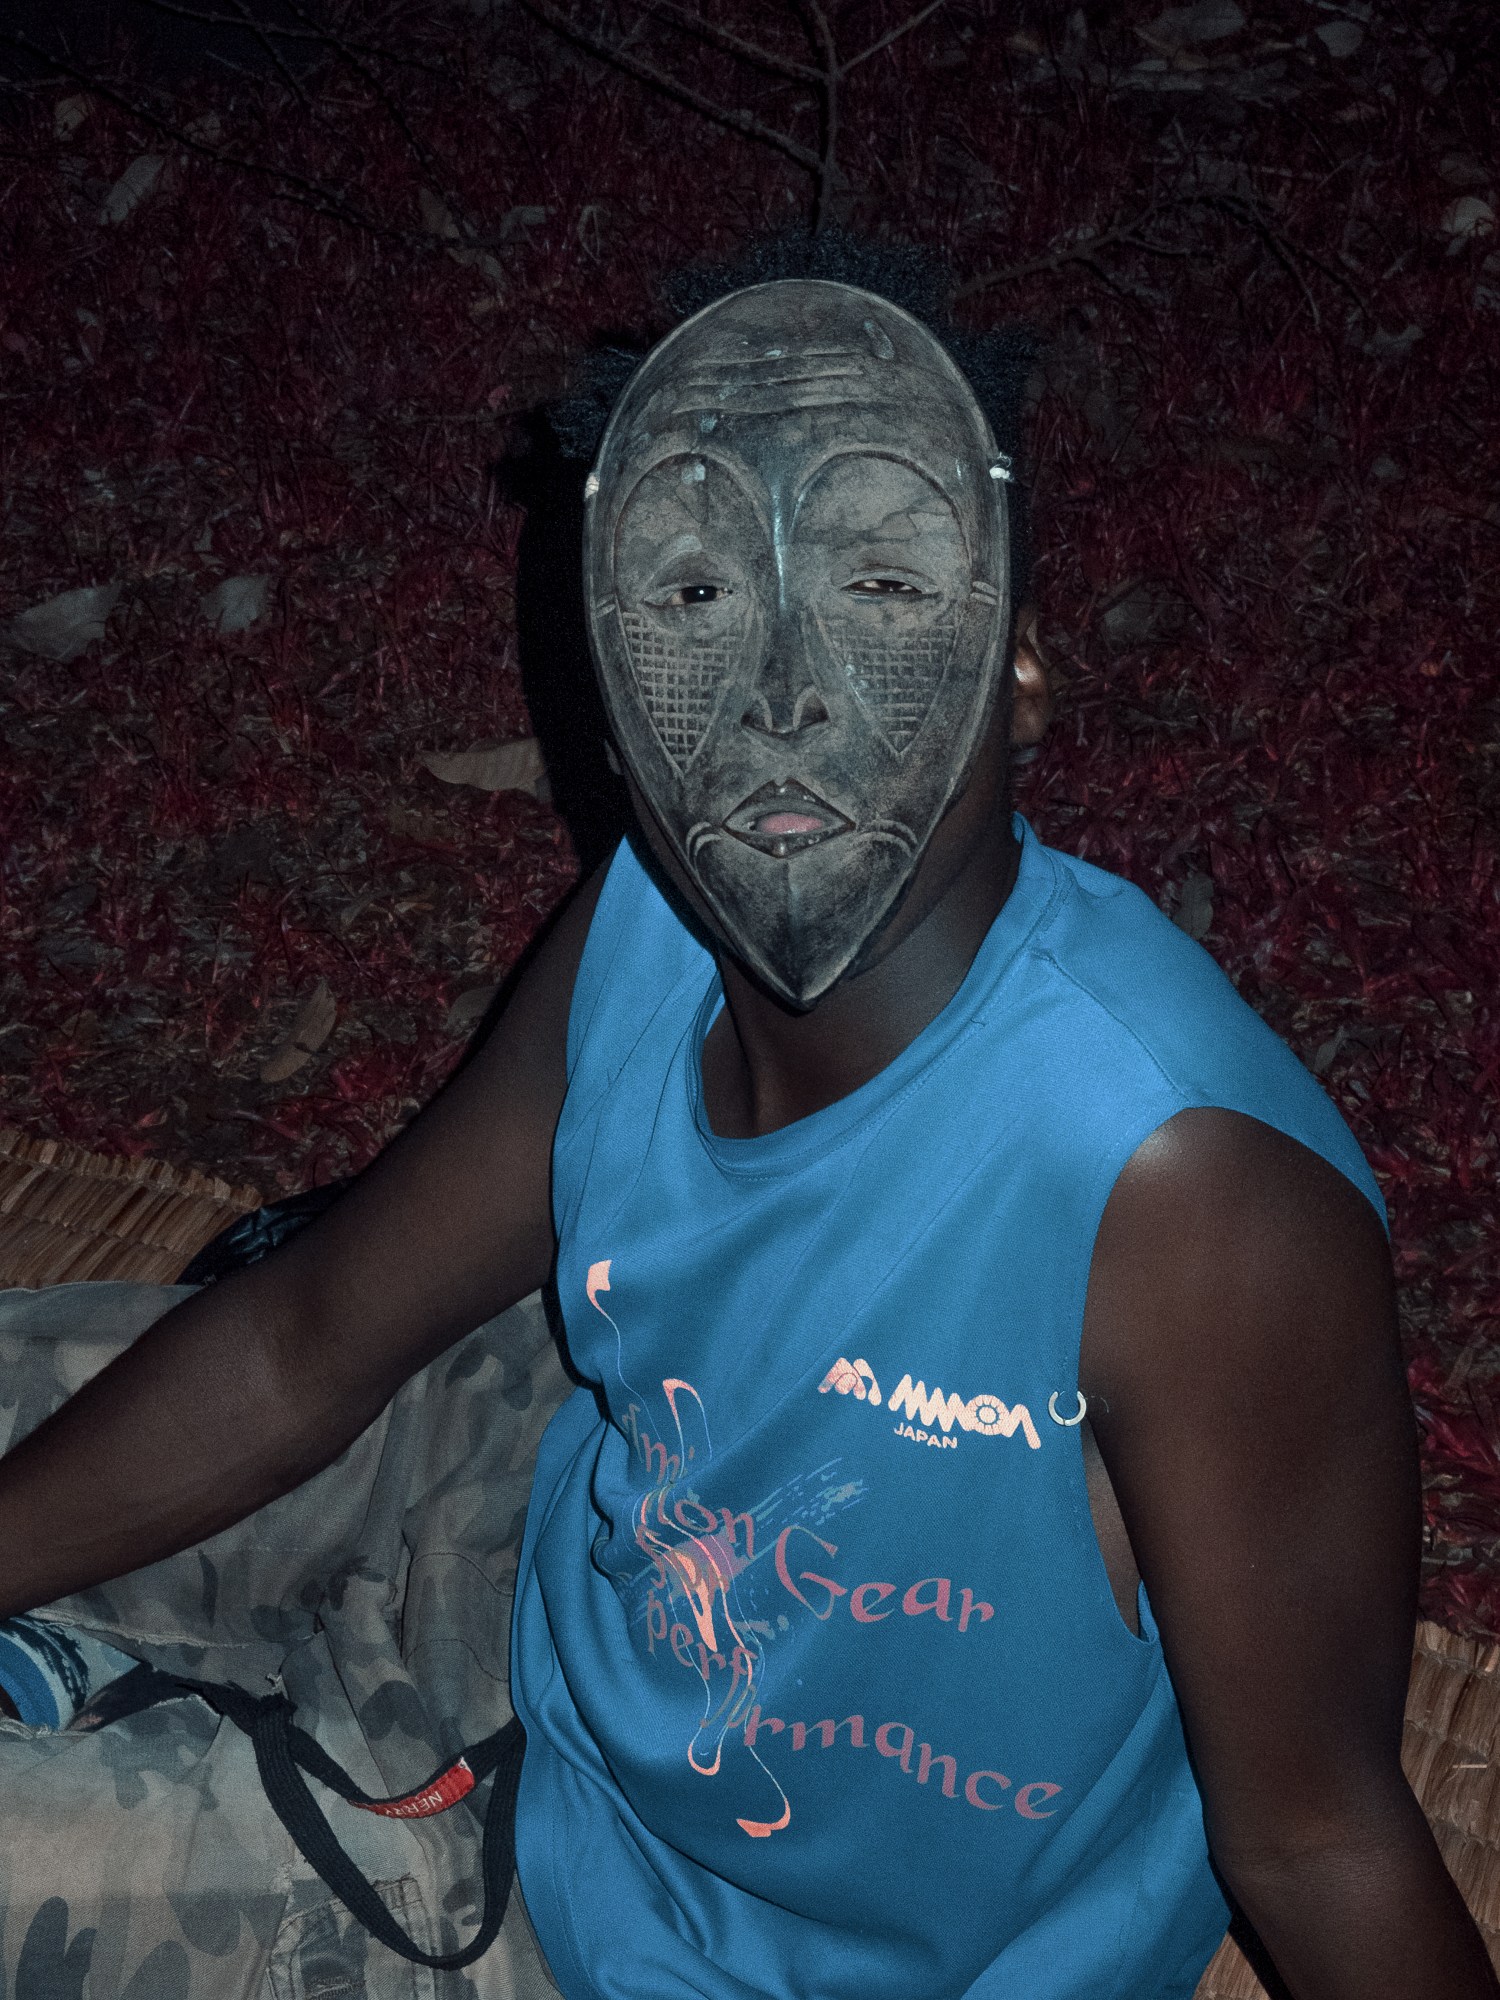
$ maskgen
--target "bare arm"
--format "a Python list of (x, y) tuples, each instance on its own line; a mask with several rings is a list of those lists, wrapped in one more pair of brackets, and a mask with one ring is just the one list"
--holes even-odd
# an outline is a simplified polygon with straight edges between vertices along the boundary
[(1498, 2000), (1500, 1984), (1399, 1766), (1400, 1738), (1414, 1622), (1420, 1518), (1415, 1435), (1401, 1362), (1389, 1258), (1377, 1220), (1360, 1194), (1320, 1157), (1254, 1119), (1197, 1109), (1176, 1117), (1133, 1156), (1110, 1199), (1094, 1254), (1081, 1371), (1096, 1437), (1155, 1610), (1200, 1781), (1212, 1856), (1297, 2000)]
[(555, 1253), (550, 1201), (551, 1146), (564, 1091), (566, 1022), (573, 981), (600, 884), (597, 876), (563, 914), (485, 1045), (324, 1216), (267, 1259), (177, 1305), (0, 1462), (0, 1615), (8, 1615), (138, 1568), (216, 1533), (324, 1468), (370, 1424), (405, 1379), (470, 1330), (542, 1284)]

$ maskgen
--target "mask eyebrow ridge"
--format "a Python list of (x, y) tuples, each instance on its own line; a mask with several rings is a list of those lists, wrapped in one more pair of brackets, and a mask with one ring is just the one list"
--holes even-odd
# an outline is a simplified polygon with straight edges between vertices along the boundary
[(685, 532), (678, 536), (660, 552), (658, 559), (661, 563), (673, 561), (685, 555), (704, 553), (702, 541), (697, 534)]
[[(830, 453), (815, 466), (796, 493), (791, 506), (791, 527), (794, 532), (809, 491), (833, 467), (860, 458), (891, 464), (919, 479), (941, 505), (958, 530), (967, 550), (969, 540), (956, 504), (929, 471), (889, 449), (854, 446)], [(860, 530), (861, 534), (874, 538), (882, 531), (873, 525)], [(911, 511), (908, 503), (904, 511)]]

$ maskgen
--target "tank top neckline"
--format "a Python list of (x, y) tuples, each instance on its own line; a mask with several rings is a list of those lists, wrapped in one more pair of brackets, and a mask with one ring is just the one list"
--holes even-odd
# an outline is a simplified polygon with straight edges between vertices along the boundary
[(756, 1176), (782, 1173), (826, 1156), (871, 1119), (881, 1114), (934, 1063), (947, 1055), (978, 1018), (985, 1002), (1013, 963), (1050, 902), (1055, 882), (1047, 851), (1023, 816), (1015, 811), (1011, 825), (1021, 848), (1015, 881), (956, 992), (939, 1014), (885, 1067), (841, 1099), (769, 1133), (743, 1138), (721, 1136), (711, 1128), (704, 1101), (701, 1058), (706, 1037), (724, 1004), (722, 981), (711, 959), (709, 977), (686, 1038), (686, 1076), (691, 1119), (704, 1152), (726, 1173)]

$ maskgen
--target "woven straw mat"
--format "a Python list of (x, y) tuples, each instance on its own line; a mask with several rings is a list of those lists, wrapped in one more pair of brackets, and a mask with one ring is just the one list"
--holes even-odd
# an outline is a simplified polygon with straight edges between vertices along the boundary
[(259, 1194), (192, 1171), (178, 1172), (161, 1161), (110, 1159), (58, 1141), (28, 1139), (12, 1129), (0, 1128), (0, 1287), (38, 1287), (93, 1278), (173, 1283), (194, 1254), (240, 1214), (261, 1204)]
[[(56, 1141), (34, 1141), (0, 1127), (0, 1286), (36, 1287), (84, 1279), (125, 1279), (171, 1283), (195, 1253), (236, 1216), (260, 1204), (256, 1192), (156, 1161), (108, 1159)], [(1426, 1622), (1418, 1627), (1407, 1707), (1403, 1762), (1448, 1864), (1500, 1968), (1500, 1645), (1466, 1640)], [(1196, 2000), (1265, 2000), (1266, 1991), (1233, 1940), (1227, 1939), (1201, 1981)]]

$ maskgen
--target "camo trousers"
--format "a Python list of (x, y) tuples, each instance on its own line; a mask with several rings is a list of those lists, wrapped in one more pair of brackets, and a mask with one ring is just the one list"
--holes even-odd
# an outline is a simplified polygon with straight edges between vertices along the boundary
[[(367, 1791), (395, 1795), (421, 1784), (444, 1758), (508, 1720), (508, 1637), (516, 1567), (538, 1438), (570, 1388), (538, 1296), (472, 1333), (403, 1388), (383, 1415), (326, 1471), (231, 1529), (177, 1556), (46, 1608), (43, 1615), (91, 1632), (168, 1671), (266, 1693), (278, 1679), (296, 1705), (297, 1718)], [(467, 1970), (440, 1974), (411, 1964), (367, 1935), (296, 1852), (262, 1792), (249, 1739), (192, 1695), (94, 1730), (46, 1733), (0, 1718), (0, 1993), (12, 2000), (525, 2000), (556, 2000), (515, 1887), (500, 1938)], [(190, 1288), (89, 1283), (0, 1292), (0, 1451), (24, 1434)], [(428, 1951), (454, 1951), (470, 1937), (479, 1914), (478, 1821), (489, 1787), (432, 1820), (395, 1821), (356, 1811), (314, 1783), (313, 1790), (347, 1849), (413, 1940)]]

